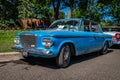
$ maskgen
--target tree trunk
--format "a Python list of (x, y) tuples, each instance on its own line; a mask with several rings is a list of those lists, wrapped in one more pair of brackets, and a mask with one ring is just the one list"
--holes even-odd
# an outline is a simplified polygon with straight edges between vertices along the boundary
[(71, 18), (72, 8), (73, 7), (69, 7), (68, 9), (68, 13), (67, 18)]
[(54, 9), (54, 19), (57, 20), (59, 15), (59, 10)]
[[(56, 0), (58, 1), (52, 0), (51, 0), (52, 2), (52, 3), (54, 10), (54, 19), (57, 20), (59, 15), (60, 2), (62, 0)], [(56, 3), (58, 4), (55, 4)]]

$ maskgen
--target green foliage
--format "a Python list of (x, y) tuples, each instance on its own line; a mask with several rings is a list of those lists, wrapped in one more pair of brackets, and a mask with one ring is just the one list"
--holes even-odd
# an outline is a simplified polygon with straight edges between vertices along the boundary
[(58, 18), (61, 19), (65, 17), (65, 13), (63, 12), (59, 12), (59, 14)]
[(0, 20), (0, 29), (2, 29), (6, 27), (5, 21)]
[(120, 1), (118, 0), (112, 0), (112, 3), (110, 5), (112, 8), (110, 12), (113, 17), (117, 19), (117, 22), (115, 23), (119, 24), (120, 18)]
[[(108, 22), (107, 23), (101, 18), (106, 15), (106, 14), (113, 17), (112, 22), (115, 25), (120, 25), (120, 1), (118, 0), (0, 0), (0, 30), (2, 28), (10, 28), (8, 27), (12, 26), (14, 27), (15, 25), (14, 21), (17, 19), (29, 19), (33, 18), (44, 19), (42, 18), (47, 19), (45, 18), (52, 20), (62, 18), (66, 17), (65, 16), (65, 14), (61, 12), (58, 11), (61, 9), (67, 8), (69, 9), (68, 14), (69, 17), (80, 18), (78, 17), (88, 18), (94, 20), (98, 22), (106, 23), (106, 25), (110, 22), (111, 25), (111, 21), (106, 21)], [(106, 7), (110, 9), (106, 12)], [(50, 8), (51, 4), (53, 7), (53, 9)]]
[(72, 13), (72, 17), (74, 18), (78, 18), (83, 17), (83, 11), (82, 10), (76, 9), (77, 10), (73, 10)]
[(18, 4), (17, 8), (18, 12), (18, 19), (26, 19), (27, 17), (27, 11), (28, 13), (27, 9), (29, 5), (28, 6), (29, 2), (28, 0), (18, 0)]
[(108, 21), (110, 22), (107, 21), (103, 22), (101, 20), (101, 24), (104, 26), (114, 26), (113, 22)]
[(38, 18), (48, 18), (49, 20), (50, 16), (47, 14), (49, 14), (48, 12), (50, 1), (48, 0), (41, 0), (43, 1), (39, 0), (1, 0), (0, 3), (0, 29), (5, 29), (11, 27), (9, 26), (15, 27), (14, 25), (14, 21), (17, 19), (23, 19)]
[(0, 20), (0, 30), (3, 29), (1, 30), (5, 29), (9, 30), (7, 29), (13, 29), (14, 26), (15, 28), (15, 24), (13, 20), (11, 19), (7, 19), (9, 20)]
[(19, 3), (17, 7), (18, 11), (18, 18), (21, 19), (37, 18), (48, 18), (50, 17), (46, 15), (48, 15), (47, 10), (48, 12), (48, 7), (50, 3), (50, 1), (48, 0), (42, 0), (44, 1), (38, 0), (18, 0), (18, 4)]
[[(86, 18), (97, 21), (98, 22), (100, 22), (105, 25), (105, 24), (108, 25), (114, 25), (118, 24), (119, 26), (120, 18), (120, 1), (118, 0), (97, 0), (99, 1), (95, 0), (80, 0), (82, 1), (78, 2), (79, 4), (76, 10), (75, 8), (72, 12), (72, 17), (76, 17), (74, 18), (81, 17)], [(111, 21), (107, 21), (103, 18), (106, 16), (108, 16), (112, 17)]]
[[(109, 15), (115, 19), (112, 20), (112, 24), (111, 24), (111, 21), (108, 21), (106, 24), (107, 26), (109, 22), (111, 25), (114, 24), (115, 26), (116, 24), (119, 25), (120, 17), (120, 1), (118, 0), (98, 0), (98, 4), (97, 7), (100, 11), (101, 8), (101, 11), (104, 11), (106, 6), (107, 8), (108, 6), (109, 10), (106, 14), (106, 12), (99, 16), (103, 16), (105, 14)], [(105, 22), (106, 22), (106, 21), (105, 20)]]
[(49, 0), (42, 0), (44, 1), (38, 0), (31, 0), (30, 4), (30, 8), (33, 13), (34, 14), (30, 17), (41, 18), (49, 18), (48, 11), (48, 9), (50, 2)]
[[(62, 0), (64, 5), (64, 6), (68, 7), (68, 13), (67, 18), (71, 18), (72, 17), (72, 13), (73, 9), (75, 9), (79, 6), (77, 5), (81, 2), (78, 0)], [(83, 1), (84, 0), (82, 0), (82, 1)]]

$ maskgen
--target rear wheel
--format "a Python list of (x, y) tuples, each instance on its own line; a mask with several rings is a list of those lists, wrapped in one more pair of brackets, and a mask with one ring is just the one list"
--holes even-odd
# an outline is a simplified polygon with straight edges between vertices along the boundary
[(107, 54), (108, 50), (108, 43), (106, 41), (103, 47), (100, 52), (100, 54)]
[(64, 68), (68, 66), (69, 66), (70, 62), (71, 55), (70, 46), (68, 44), (64, 44), (66, 45), (63, 45), (61, 49), (57, 58), (56, 57), (56, 61), (59, 67), (63, 67)]

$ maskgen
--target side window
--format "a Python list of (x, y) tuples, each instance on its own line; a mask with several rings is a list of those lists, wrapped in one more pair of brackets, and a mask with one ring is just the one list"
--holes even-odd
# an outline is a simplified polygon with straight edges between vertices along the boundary
[(90, 30), (89, 26), (87, 25), (84, 26), (84, 31), (85, 31), (89, 32)]
[(89, 23), (91, 23), (87, 20), (85, 20), (82, 22), (81, 31), (90, 32), (90, 27)]
[(68, 21), (67, 23), (70, 27), (70, 30), (75, 31), (77, 31), (78, 30), (79, 22), (75, 20), (70, 20), (72, 21)]
[(85, 20), (82, 22), (81, 31), (90, 32), (100, 32), (99, 28), (97, 23), (89, 20)]
[(99, 32), (100, 31), (97, 23), (91, 22), (91, 32)]

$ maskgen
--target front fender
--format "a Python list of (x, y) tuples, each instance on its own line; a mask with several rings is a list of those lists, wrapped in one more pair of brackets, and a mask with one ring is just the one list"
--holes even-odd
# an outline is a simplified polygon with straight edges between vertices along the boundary
[[(56, 50), (56, 56), (58, 56), (59, 52), (64, 44), (70, 43), (74, 45), (74, 48), (75, 46), (75, 45), (73, 41), (71, 40), (63, 40), (65, 41), (61, 41), (58, 45), (59, 45)], [(75, 49), (76, 49), (77, 48), (75, 48)]]

